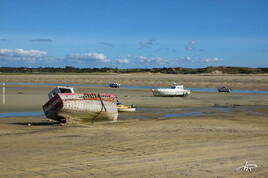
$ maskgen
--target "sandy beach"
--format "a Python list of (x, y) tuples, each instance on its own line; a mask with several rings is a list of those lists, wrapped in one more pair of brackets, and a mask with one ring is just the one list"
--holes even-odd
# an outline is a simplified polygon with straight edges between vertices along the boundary
[[(56, 122), (41, 116), (12, 117), (0, 118), (0, 153), (1, 157), (0, 166), (0, 177), (268, 177), (268, 94), (228, 93), (204, 92), (193, 92), (187, 97), (154, 97), (149, 89), (135, 89), (125, 88), (113, 89), (106, 87), (75, 87), (76, 92), (88, 92), (111, 93), (117, 95), (120, 102), (128, 105), (133, 104), (137, 107), (137, 111), (132, 113), (119, 113), (119, 118), (117, 123), (101, 122), (61, 126)], [(112, 75), (0, 75), (0, 83), (50, 83), (73, 84), (106, 85), (113, 81), (119, 82), (123, 85), (140, 86), (157, 86), (168, 87), (174, 82), (185, 85), (190, 88), (214, 88), (225, 86), (235, 89), (258, 90), (268, 90), (268, 75), (224, 75), (220, 76), (188, 75), (136, 74)], [(0, 113), (15, 112), (42, 112), (42, 106), (48, 99), (47, 95), (55, 86), (23, 85), (17, 85), (5, 84), (5, 104), (0, 103)], [(249, 164), (258, 164), (252, 171), (234, 170), (238, 167), (242, 166), (247, 160)]]

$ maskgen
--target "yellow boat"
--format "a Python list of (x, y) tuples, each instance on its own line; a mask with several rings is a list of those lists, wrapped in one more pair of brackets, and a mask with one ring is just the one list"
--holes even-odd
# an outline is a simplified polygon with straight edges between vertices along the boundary
[(120, 104), (118, 105), (117, 106), (118, 112), (132, 112), (136, 110), (136, 108), (132, 106), (127, 106)]

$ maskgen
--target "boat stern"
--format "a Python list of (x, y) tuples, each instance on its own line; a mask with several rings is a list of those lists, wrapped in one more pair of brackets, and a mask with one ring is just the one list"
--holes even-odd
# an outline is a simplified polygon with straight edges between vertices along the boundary
[(52, 98), (42, 107), (45, 114), (47, 118), (53, 119), (59, 121), (61, 120), (61, 117), (56, 114), (62, 109), (63, 105), (63, 103), (60, 97), (58, 96), (60, 95), (56, 95)]

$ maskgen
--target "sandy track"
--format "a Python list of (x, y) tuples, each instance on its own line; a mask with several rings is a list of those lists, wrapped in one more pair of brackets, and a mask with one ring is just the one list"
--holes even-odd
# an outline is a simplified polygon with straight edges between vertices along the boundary
[[(227, 177), (234, 176), (267, 177), (268, 173), (267, 158), (268, 138), (267, 119), (262, 116), (247, 116), (248, 113), (239, 113), (234, 120), (227, 118), (223, 115), (216, 118), (195, 118), (139, 121), (138, 120), (122, 121), (115, 123), (98, 123), (68, 127), (60, 127), (48, 121), (34, 118), (17, 118), (1, 121), (0, 127), (3, 128), (0, 137), (1, 145), (0, 150), (1, 157), (0, 176), (23, 177), (117, 177), (164, 177), (168, 176), (175, 177)], [(245, 161), (257, 164), (258, 168), (251, 172), (235, 171), (236, 168), (243, 165)], [(27, 126), (27, 122), (32, 122), (32, 127)]]

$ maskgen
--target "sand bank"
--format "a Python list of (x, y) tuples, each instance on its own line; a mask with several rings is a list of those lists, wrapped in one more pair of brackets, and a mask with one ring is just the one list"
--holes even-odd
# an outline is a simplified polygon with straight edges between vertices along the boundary
[(146, 73), (142, 74), (113, 74), (97, 75), (93, 74), (75, 75), (0, 75), (0, 83), (4, 82), (7, 83), (52, 83), (75, 84), (104, 85), (107, 85), (113, 81), (119, 82), (123, 85), (138, 86), (150, 86), (169, 87), (175, 82), (183, 85), (189, 88), (216, 88), (224, 86), (229, 87), (233, 89), (256, 90), (268, 90), (268, 75), (189, 75), (167, 74), (151, 74)]
[[(193, 92), (187, 97), (153, 97), (152, 92), (147, 89), (131, 89), (125, 88), (113, 89), (106, 87), (75, 87), (76, 92), (82, 92), (80, 93), (88, 92), (111, 93), (117, 95), (120, 102), (129, 105), (133, 104), (138, 107), (161, 108), (170, 108), (193, 107), (203, 107), (222, 106), (226, 106), (231, 107), (235, 105), (268, 105), (268, 94), (256, 94), (234, 93), (201, 92)], [(4, 106), (1, 102), (0, 104), (0, 112), (38, 112), (42, 111), (42, 105), (46, 103), (48, 100), (47, 94), (56, 86), (34, 86), (12, 85), (6, 85), (5, 90), (6, 94), (5, 95), (6, 101)]]

